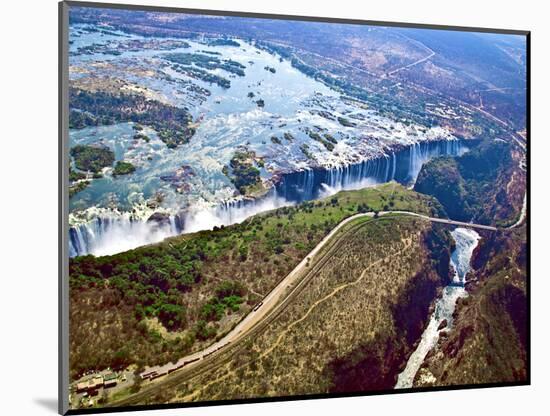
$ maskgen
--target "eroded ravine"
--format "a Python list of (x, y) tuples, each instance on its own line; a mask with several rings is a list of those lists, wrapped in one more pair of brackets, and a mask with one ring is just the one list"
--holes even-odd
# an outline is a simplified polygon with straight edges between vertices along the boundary
[(417, 347), (408, 359), (406, 367), (399, 375), (395, 388), (411, 388), (415, 377), (429, 351), (435, 346), (439, 338), (440, 332), (452, 326), (453, 316), (457, 300), (468, 295), (464, 287), (465, 279), (466, 274), (471, 270), (470, 262), (473, 251), (477, 245), (480, 237), (478, 233), (472, 229), (460, 228), (455, 228), (451, 233), (456, 243), (456, 247), (451, 256), (450, 263), (454, 272), (452, 283), (444, 288), (442, 295), (436, 302), (434, 311)]

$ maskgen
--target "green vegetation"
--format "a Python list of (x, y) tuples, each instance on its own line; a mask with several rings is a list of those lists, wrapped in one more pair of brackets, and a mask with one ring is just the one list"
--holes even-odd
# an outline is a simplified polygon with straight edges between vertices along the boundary
[(222, 54), (219, 52), (214, 51), (200, 50), (200, 52), (205, 54), (221, 56)]
[(192, 65), (209, 70), (221, 69), (232, 74), (244, 77), (245, 74), (243, 69), (246, 67), (238, 62), (228, 59), (222, 60), (216, 56), (212, 55), (207, 55), (196, 53), (170, 53), (162, 56), (163, 58), (171, 62), (185, 66), (192, 66)]
[(186, 317), (185, 308), (181, 305), (173, 303), (164, 303), (159, 305), (158, 309), (156, 313), (159, 319), (168, 330), (176, 330), (180, 328), (184, 325)]
[[(171, 238), (160, 243), (105, 257), (83, 256), (70, 259), (71, 336), (71, 375), (75, 376), (83, 371), (111, 367), (117, 351), (123, 347), (128, 349), (129, 361), (147, 365), (163, 363), (182, 356), (233, 325), (260, 300), (257, 293), (266, 294), (328, 233), (341, 221), (361, 209), (375, 211), (390, 203), (397, 209), (437, 215), (442, 212), (435, 199), (410, 191), (394, 182), (375, 188), (342, 192), (330, 198), (276, 210), (252, 217), (240, 224)], [(147, 323), (152, 319), (157, 319), (169, 333), (154, 332)], [(230, 320), (216, 320), (222, 307), (225, 313), (231, 312)]]
[(213, 74), (203, 69), (195, 67), (189, 66), (185, 66), (174, 64), (170, 68), (177, 72), (183, 74), (192, 78), (198, 79), (211, 84), (215, 84), (221, 87), (226, 89), (230, 88), (231, 84), (229, 80), (218, 75)]
[(225, 311), (238, 312), (240, 305), (244, 300), (243, 297), (245, 295), (246, 291), (243, 285), (238, 282), (228, 281), (223, 281), (215, 290), (215, 296), (210, 299), (201, 309), (200, 314), (203, 319), (209, 321), (218, 321), (225, 315)]
[(415, 190), (419, 192), (433, 195), (441, 202), (450, 218), (462, 221), (468, 221), (471, 217), (471, 210), (466, 195), (465, 182), (460, 173), (457, 160), (453, 157), (440, 157), (428, 162), (422, 170), (415, 185)]
[(217, 333), (216, 327), (207, 323), (207, 322), (203, 320), (199, 320), (194, 328), (195, 335), (197, 339), (201, 341), (205, 341), (215, 337)]
[(125, 175), (133, 173), (136, 169), (134, 165), (129, 162), (121, 161), (117, 161), (117, 163), (116, 163), (113, 171), (113, 175), (116, 176)]
[(265, 105), (265, 101), (263, 99), (260, 99), (256, 100), (256, 103), (258, 107), (263, 108)]
[(468, 221), (472, 219), (479, 223), (491, 224), (517, 215), (516, 211), (510, 202), (507, 188), (515, 163), (511, 158), (510, 145), (501, 141), (485, 141), (458, 158), (443, 157), (434, 159), (423, 166), (420, 172), (414, 189), (419, 192), (434, 196), (439, 200), (451, 218), (463, 221)]
[(148, 126), (156, 130), (160, 138), (167, 146), (172, 148), (189, 141), (195, 132), (194, 128), (188, 127), (192, 120), (191, 116), (187, 110), (159, 102), (138, 94), (116, 94), (104, 91), (93, 92), (70, 87), (69, 96), (70, 107), (69, 128), (79, 129), (89, 126), (107, 125), (130, 121)]
[(316, 141), (317, 141), (323, 145), (327, 150), (331, 151), (334, 149), (334, 145), (332, 140), (330, 141), (323, 138), (319, 133), (309, 130), (308, 130), (307, 134), (308, 133), (309, 137)]
[(325, 135), (324, 133), (324, 138), (333, 144), (337, 144), (338, 143), (337, 141), (331, 134), (327, 133)]
[(69, 196), (70, 198), (79, 192), (85, 189), (91, 184), (91, 180), (86, 180), (87, 176), (83, 171), (92, 172), (92, 179), (98, 179), (103, 177), (100, 171), (103, 167), (111, 166), (114, 160), (114, 153), (107, 148), (103, 147), (86, 146), (82, 145), (76, 145), (69, 151), (74, 160), (74, 165), (78, 170), (69, 167)]
[(270, 141), (271, 139), (271, 142), (275, 144), (280, 144), (278, 145), (282, 144), (281, 140), (276, 136), (271, 136)]
[(236, 151), (229, 164), (230, 170), (226, 166), (224, 169), (224, 174), (226, 174), (233, 184), (242, 195), (246, 195), (253, 189), (261, 184), (260, 171), (256, 166), (255, 153), (246, 149), (242, 150)]
[(305, 144), (300, 145), (300, 149), (307, 159), (311, 160), (315, 160), (315, 158), (311, 152), (309, 150), (309, 145)]
[[(177, 48), (190, 48), (189, 44), (181, 40), (164, 40), (160, 41), (157, 39), (150, 38), (146, 39), (136, 39), (126, 40), (122, 42), (110, 43), (95, 43), (78, 47), (75, 52), (69, 52), (70, 56), (101, 54), (107, 55), (118, 56), (122, 55), (123, 52), (133, 52), (139, 50), (148, 50), (152, 49), (157, 50), (169, 50)], [(100, 31), (100, 33), (107, 34), (107, 31)], [(116, 34), (112, 33), (109, 35), (113, 36)]]
[(151, 139), (145, 134), (140, 132), (138, 132), (132, 137), (136, 140), (143, 140), (148, 143), (149, 143)]
[(233, 39), (219, 38), (221, 39), (216, 39), (208, 41), (207, 45), (212, 46), (227, 46), (240, 47), (240, 45), (237, 41), (231, 40)]
[(274, 74), (275, 72), (276, 74), (276, 69), (274, 67), (266, 66), (264, 68), (265, 70), (270, 72)]
[(72, 182), (86, 178), (86, 174), (76, 171), (71, 168), (69, 168), (69, 181)]
[(355, 127), (356, 125), (356, 124), (352, 122), (348, 119), (343, 117), (338, 117), (337, 119), (339, 123), (343, 126), (348, 127)]
[[(438, 226), (417, 218), (397, 216), (391, 218), (361, 219), (348, 224), (320, 257), (312, 259), (302, 278), (307, 282), (282, 311), (277, 312), (268, 325), (259, 324), (255, 333), (243, 341), (236, 353), (220, 355), (217, 364), (191, 375), (176, 388), (168, 387), (164, 392), (169, 398), (179, 398), (194, 394), (194, 401), (208, 400), (324, 393), (367, 391), (393, 388), (400, 368), (404, 365), (414, 346), (415, 337), (423, 331), (430, 306), (447, 277), (437, 274), (437, 264), (433, 263), (427, 245), (438, 232), (445, 240), (447, 257), (441, 258), (440, 262), (448, 262), (450, 240), (449, 233)], [(350, 194), (338, 194), (334, 208), (338, 210)], [(326, 199), (325, 204), (333, 205), (331, 199)]]
[(74, 160), (76, 168), (82, 171), (90, 171), (95, 173), (100, 171), (105, 167), (112, 166), (114, 159), (114, 152), (106, 147), (101, 147), (82, 145), (77, 145), (71, 148), (70, 153)]
[(283, 135), (284, 139), (290, 142), (294, 141), (294, 136), (289, 132), (285, 132)]
[(85, 189), (91, 182), (89, 181), (81, 181), (74, 184), (69, 187), (69, 197), (71, 197), (75, 195), (77, 193)]

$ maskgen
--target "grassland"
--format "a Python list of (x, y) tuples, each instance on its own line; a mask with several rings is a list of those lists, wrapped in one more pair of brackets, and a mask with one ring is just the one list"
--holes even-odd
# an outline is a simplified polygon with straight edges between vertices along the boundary
[(437, 288), (445, 283), (448, 275), (442, 276), (437, 273), (438, 265), (432, 258), (433, 251), (427, 246), (438, 240), (441, 262), (448, 264), (449, 244), (446, 233), (425, 221), (408, 217), (382, 218), (376, 219), (360, 219), (361, 223), (341, 236), (341, 244), (336, 245), (318, 261), (311, 264), (307, 284), (293, 301), (264, 329), (250, 337), (240, 349), (225, 354), (211, 370), (201, 373), (172, 388), (164, 387), (150, 402), (176, 402), (324, 393), (332, 391), (356, 391), (389, 388), (395, 383), (396, 376), (422, 329), (430, 304), (437, 294)]
[[(70, 260), (70, 320), (71, 376), (76, 377), (84, 371), (132, 364), (145, 365), (162, 364), (205, 346), (230, 329), (298, 263), (341, 220), (358, 212), (379, 211), (389, 206), (397, 210), (405, 210), (434, 215), (440, 215), (440, 205), (433, 199), (408, 190), (397, 184), (391, 183), (379, 187), (340, 193), (330, 198), (273, 211), (253, 217), (241, 224), (168, 239), (161, 243), (106, 257), (83, 256)], [(238, 294), (239, 300), (222, 297), (212, 302), (219, 288), (238, 281), (243, 287)], [(204, 310), (219, 303), (227, 305), (221, 314), (219, 306), (213, 306), (215, 313), (209, 314)]]

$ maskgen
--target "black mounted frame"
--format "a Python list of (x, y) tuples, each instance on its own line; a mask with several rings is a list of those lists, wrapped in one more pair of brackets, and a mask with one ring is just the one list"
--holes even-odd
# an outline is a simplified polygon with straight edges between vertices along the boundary
[[(517, 30), (393, 22), (320, 17), (194, 9), (76, 1), (63, 1), (58, 4), (59, 8), (58, 80), (59, 86), (58, 104), (59, 108), (58, 118), (59, 132), (58, 149), (59, 155), (58, 190), (59, 199), (58, 258), (59, 275), (58, 286), (58, 320), (58, 413), (63, 414), (86, 414), (212, 406), (234, 404), (289, 401), (394, 394), (518, 386), (531, 385), (531, 284), (530, 280), (531, 262), (531, 223), (530, 218), (531, 196), (530, 141), (531, 113), (530, 109), (531, 97), (531, 31)], [(473, 32), (516, 35), (526, 36), (526, 150), (527, 172), (526, 194), (527, 206), (526, 216), (527, 250), (527, 277), (526, 281), (527, 303), (527, 342), (526, 346), (527, 358), (527, 377), (525, 381), (459, 385), (440, 387), (416, 388), (367, 392), (319, 394), (228, 400), (208, 401), (188, 403), (143, 405), (70, 410), (68, 405), (69, 369), (69, 350), (68, 339), (69, 317), (68, 228), (68, 207), (69, 203), (68, 184), (68, 174), (69, 158), (68, 152), (69, 132), (68, 124), (69, 112), (68, 87), (68, 34), (69, 20), (68, 15), (70, 7), (81, 7), (192, 14), (319, 22), (347, 24)]]

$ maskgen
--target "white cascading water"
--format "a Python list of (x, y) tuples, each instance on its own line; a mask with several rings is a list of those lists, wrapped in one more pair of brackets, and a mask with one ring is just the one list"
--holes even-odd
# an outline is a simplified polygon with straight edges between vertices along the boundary
[(71, 227), (70, 232), (70, 256), (73, 257), (77, 255), (90, 254), (97, 256), (109, 255), (115, 253), (126, 251), (137, 247), (162, 241), (164, 239), (179, 233), (174, 216), (170, 216), (170, 220), (169, 224), (161, 224), (133, 219), (126, 215), (119, 215), (111, 217), (100, 217), (86, 223)]
[(451, 256), (450, 263), (454, 271), (452, 284), (444, 288), (441, 298), (437, 300), (434, 311), (417, 347), (408, 360), (405, 369), (398, 375), (398, 379), (395, 387), (396, 389), (407, 388), (411, 388), (415, 377), (429, 351), (436, 345), (439, 338), (439, 333), (446, 329), (439, 329), (440, 324), (445, 320), (447, 321), (447, 329), (452, 326), (454, 312), (457, 300), (468, 295), (464, 287), (466, 274), (471, 270), (470, 262), (473, 252), (478, 243), (480, 237), (477, 232), (471, 229), (463, 228), (457, 228), (450, 233), (457, 244)]
[(132, 218), (126, 214), (116, 214), (106, 217), (99, 217), (71, 228), (69, 234), (69, 251), (71, 257), (88, 254), (99, 256), (113, 254), (160, 241), (170, 236), (210, 229), (216, 226), (225, 226), (241, 222), (255, 214), (277, 208), (332, 195), (342, 190), (350, 190), (359, 189), (394, 180), (403, 183), (414, 183), (423, 164), (434, 157), (442, 155), (462, 155), (467, 149), (458, 139), (438, 142), (418, 143), (401, 152), (351, 165), (342, 166), (324, 170), (309, 169), (289, 175), (266, 196), (257, 200), (246, 199), (224, 202), (216, 206), (199, 205), (192, 207), (182, 220), (178, 222), (175, 215), (171, 215), (169, 224), (160, 224)]
[(239, 223), (256, 214), (279, 208), (291, 205), (294, 203), (271, 193), (268, 196), (257, 200), (252, 199), (231, 201), (212, 207), (195, 207), (190, 210), (186, 217), (185, 222), (184, 233), (188, 233), (211, 229), (215, 226), (228, 225)]
[(181, 233), (190, 233), (210, 229), (217, 226), (239, 223), (256, 214), (285, 206), (293, 205), (291, 201), (271, 194), (264, 198), (256, 200), (251, 199), (230, 201), (216, 206), (208, 206), (198, 205), (189, 209), (183, 221), (178, 221), (176, 215), (170, 215), (167, 223), (148, 222), (144, 220), (134, 219), (126, 215), (118, 215), (110, 217), (98, 217), (91, 221), (70, 228), (69, 238), (70, 256), (73, 257), (78, 255), (91, 254), (98, 256), (108, 255), (133, 249), (141, 246), (158, 242)]
[(365, 188), (373, 186), (382, 183), (371, 177), (367, 177), (356, 181), (350, 181), (342, 184), (338, 182), (331, 186), (325, 183), (321, 183), (321, 188), (319, 194), (319, 198), (323, 198), (328, 197), (342, 191), (356, 190)]

